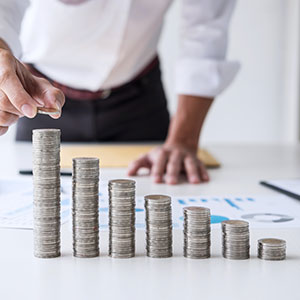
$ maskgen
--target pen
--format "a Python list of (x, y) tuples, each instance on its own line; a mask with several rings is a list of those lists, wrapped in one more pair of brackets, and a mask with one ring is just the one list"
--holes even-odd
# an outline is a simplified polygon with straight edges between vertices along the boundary
[[(19, 170), (19, 174), (22, 175), (33, 175), (32, 170)], [(63, 171), (59, 173), (61, 174), (59, 175), (64, 176), (72, 176), (72, 173), (70, 172)]]

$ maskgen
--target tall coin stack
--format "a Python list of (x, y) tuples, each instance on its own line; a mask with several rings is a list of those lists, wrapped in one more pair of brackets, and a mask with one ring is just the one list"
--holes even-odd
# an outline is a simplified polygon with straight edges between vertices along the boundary
[(154, 258), (164, 258), (172, 256), (172, 218), (171, 201), (171, 197), (163, 195), (146, 195), (145, 198), (146, 224), (146, 246), (147, 256)]
[(262, 239), (258, 240), (258, 258), (265, 260), (284, 260), (286, 256), (286, 243), (284, 240), (271, 238), (264, 238), (266, 239)]
[(73, 191), (72, 195), (73, 199), (72, 216), (73, 214), (73, 255), (76, 257), (86, 258), (99, 256), (99, 176), (99, 158), (74, 158), (73, 161), (73, 178), (72, 176)]
[(249, 223), (245, 221), (239, 220), (229, 220), (222, 222), (223, 240), (223, 257), (226, 258), (236, 260), (249, 259), (249, 251), (250, 247), (249, 242)]
[(32, 141), (33, 147), (33, 191), (33, 195), (34, 235), (34, 256), (40, 258), (52, 258), (60, 256), (60, 136), (61, 134), (59, 129), (37, 129), (33, 131)]
[(210, 258), (210, 244), (211, 246), (210, 233), (211, 230), (210, 225), (210, 209), (203, 207), (186, 207), (183, 209), (184, 215), (184, 256), (188, 258), (200, 259), (203, 258)]
[(109, 215), (109, 255), (114, 258), (130, 258), (135, 256), (135, 181), (123, 179), (109, 180)]

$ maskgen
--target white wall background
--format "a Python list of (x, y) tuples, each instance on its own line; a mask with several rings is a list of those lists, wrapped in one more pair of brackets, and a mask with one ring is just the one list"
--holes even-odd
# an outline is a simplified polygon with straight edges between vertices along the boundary
[[(229, 143), (264, 143), (295, 142), (298, 137), (298, 115), (299, 110), (298, 103), (298, 40), (299, 24), (298, 20), (299, 8), (299, 1), (295, 0), (239, 0), (232, 20), (230, 34), (230, 42), (228, 52), (229, 59), (237, 60), (241, 63), (242, 67), (235, 81), (221, 96), (217, 98), (210, 112), (203, 131), (202, 139), (205, 144), (222, 142)], [(174, 112), (176, 107), (176, 98), (172, 90), (173, 86), (172, 73), (176, 55), (178, 43), (177, 28), (179, 24), (180, 1), (176, 1), (168, 15), (163, 37), (160, 46), (160, 50), (163, 60), (164, 78), (169, 96), (171, 112)]]
[[(239, 0), (232, 20), (228, 58), (240, 61), (242, 68), (233, 84), (216, 100), (210, 112), (203, 131), (202, 140), (204, 144), (224, 142), (229, 143), (266, 143), (295, 142), (299, 135), (298, 130), (299, 126), (298, 117), (299, 113), (298, 98), (298, 62), (299, 0)], [(164, 80), (169, 99), (169, 105), (172, 112), (176, 110), (176, 98), (173, 92), (173, 68), (175, 63), (178, 46), (178, 29), (180, 18), (180, 1), (176, 0), (168, 14), (160, 46), (160, 51), (163, 62)], [(13, 127), (5, 137), (1, 137), (0, 141), (13, 140), (14, 136), (14, 129)]]

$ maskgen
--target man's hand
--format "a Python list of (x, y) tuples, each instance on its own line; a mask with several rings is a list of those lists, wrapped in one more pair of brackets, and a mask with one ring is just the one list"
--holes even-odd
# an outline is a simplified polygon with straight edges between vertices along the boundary
[(179, 176), (183, 171), (186, 175), (189, 183), (195, 184), (208, 181), (209, 177), (205, 167), (201, 161), (197, 157), (197, 150), (189, 148), (183, 145), (177, 145), (165, 144), (164, 146), (155, 148), (132, 163), (129, 168), (128, 173), (131, 176), (135, 176), (140, 168), (146, 168), (150, 169), (150, 173), (155, 183), (161, 183), (165, 180), (166, 184), (177, 184), (179, 181)]
[[(21, 117), (25, 116), (29, 118), (35, 117), (37, 112), (37, 107), (44, 107), (57, 109), (61, 111), (62, 106), (64, 105), (65, 99), (63, 94), (60, 90), (53, 87), (47, 80), (34, 76), (28, 71), (24, 65), (15, 58), (4, 41), (0, 40), (0, 135), (5, 134), (10, 126), (16, 122)], [(56, 115), (52, 118), (59, 118), (61, 115)]]
[(177, 184), (179, 180), (179, 176), (181, 172), (186, 173), (188, 181), (193, 184), (208, 181), (209, 177), (204, 165), (197, 157), (198, 143), (201, 129), (206, 115), (213, 100), (214, 99), (201, 97), (185, 95), (180, 95), (178, 105), (177, 111), (170, 125), (167, 139), (164, 145), (155, 149), (133, 162), (129, 167), (128, 174), (133, 176), (137, 174), (140, 168), (146, 168), (150, 169), (150, 173), (153, 178), (154, 182), (161, 183), (164, 178), (164, 174), (166, 174), (165, 179), (166, 183), (171, 184)]

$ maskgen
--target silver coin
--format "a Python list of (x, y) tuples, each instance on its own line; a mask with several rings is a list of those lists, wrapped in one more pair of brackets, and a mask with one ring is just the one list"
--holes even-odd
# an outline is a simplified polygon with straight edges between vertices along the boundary
[(266, 238), (258, 240), (258, 249), (257, 254), (258, 252), (258, 258), (265, 260), (284, 260), (286, 257), (286, 241), (281, 239), (269, 238)]
[(108, 185), (109, 203), (109, 255), (113, 258), (129, 258), (135, 256), (135, 181), (124, 179), (118, 179), (114, 180), (110, 180)]
[(42, 258), (48, 258), (60, 256), (60, 168), (59, 164), (60, 160), (60, 136), (61, 134), (59, 129), (38, 129), (32, 131), (33, 163), (33, 200), (34, 248), (34, 256)]
[(237, 260), (247, 259), (250, 257), (249, 252), (250, 247), (249, 238), (250, 237), (249, 232), (249, 224), (247, 221), (237, 220), (228, 220), (221, 223), (223, 235), (222, 233), (222, 251), (223, 257), (228, 259)]
[(172, 256), (172, 216), (171, 201), (171, 197), (164, 195), (159, 195), (146, 195), (144, 199), (145, 199), (145, 210), (146, 232), (146, 246), (147, 256), (154, 258), (166, 258)]
[(184, 222), (183, 230), (184, 236), (184, 242), (183, 253), (186, 258), (201, 259), (210, 258), (210, 245), (211, 247), (210, 234), (211, 231), (210, 226), (210, 210), (205, 207), (200, 207), (192, 206), (183, 208)]
[(99, 179), (99, 159), (91, 157), (79, 157), (73, 159), (72, 190), (72, 214), (73, 236), (73, 253), (74, 257), (87, 258), (95, 257), (99, 256)]

